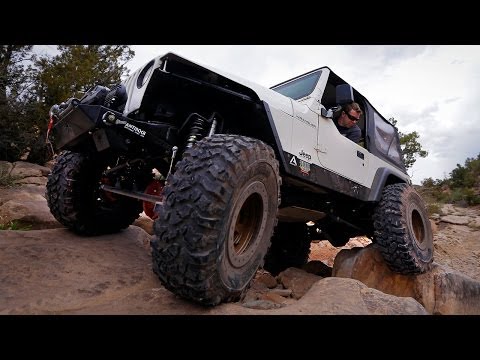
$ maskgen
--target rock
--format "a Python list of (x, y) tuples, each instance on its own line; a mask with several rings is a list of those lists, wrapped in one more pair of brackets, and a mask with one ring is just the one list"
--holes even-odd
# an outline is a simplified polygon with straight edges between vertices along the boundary
[(273, 292), (268, 292), (260, 295), (260, 299), (280, 304), (280, 305), (284, 306), (295, 303), (297, 302), (293, 299), (279, 295)]
[(15, 220), (23, 225), (21, 226), (29, 226), (30, 229), (35, 229), (58, 228), (63, 226), (52, 216), (45, 200), (45, 187), (31, 184), (26, 184), (16, 187), (0, 188), (0, 224), (5, 224)]
[(475, 229), (480, 229), (480, 217), (475, 217), (472, 221), (468, 223), (468, 226)]
[(333, 276), (357, 279), (370, 288), (374, 288), (385, 293), (401, 297), (412, 297), (422, 304), (429, 313), (434, 314), (480, 314), (480, 282), (454, 271), (443, 265), (434, 264), (431, 271), (424, 274), (414, 275), (404, 275), (392, 272), (385, 263), (379, 250), (374, 244), (363, 249), (342, 250), (335, 259), (333, 270)]
[(291, 289), (293, 298), (298, 299), (302, 297), (310, 288), (315, 282), (321, 279), (319, 276), (307, 273), (306, 271), (296, 268), (290, 267), (282, 272), (277, 276), (278, 282), (282, 284), (286, 288)]
[(275, 314), (283, 314), (296, 315), (300, 314), (309, 315), (428, 315), (423, 306), (412, 298), (406, 297), (397, 297), (383, 293), (375, 289), (371, 289), (357, 280), (351, 279), (329, 277), (315, 282), (307, 293), (296, 303), (280, 309), (275, 310)]
[(13, 162), (13, 168), (10, 174), (11, 176), (23, 178), (28, 177), (37, 177), (46, 176), (50, 173), (50, 169), (46, 167), (39, 165), (31, 163), (21, 161)]
[(277, 282), (275, 278), (270, 274), (268, 273), (263, 273), (265, 274), (261, 274), (256, 280), (257, 282), (262, 283), (268, 288), (271, 289), (275, 288), (277, 286)]
[(253, 309), (262, 309), (264, 310), (278, 308), (282, 306), (281, 304), (266, 300), (255, 300), (253, 301), (247, 302), (242, 304), (242, 306)]
[(154, 223), (154, 221), (143, 212), (142, 213), (134, 222), (133, 225), (137, 226), (141, 228), (147, 232), (148, 234), (153, 235), (154, 233), (153, 229)]
[(0, 223), (5, 224), (14, 221), (21, 223), (23, 227), (27, 226), (31, 229), (37, 229), (56, 228), (63, 227), (53, 216), (48, 209), (45, 198), (41, 198), (41, 200), (24, 200), (20, 201), (10, 200), (4, 203), (0, 207)]
[(413, 277), (406, 276), (392, 272), (385, 263), (381, 254), (376, 245), (370, 245), (364, 249), (358, 248), (341, 250), (335, 259), (332, 276), (336, 277), (351, 278), (356, 279), (361, 281), (369, 287), (377, 289), (383, 292), (400, 296), (415, 297), (415, 293), (412, 289), (413, 285)]
[[(433, 313), (445, 315), (480, 315), (480, 282), (474, 280), (463, 274), (438, 266), (433, 273), (435, 287), (434, 291), (435, 295)], [(431, 280), (430, 275), (426, 280)]]
[(323, 277), (328, 277), (332, 276), (332, 268), (321, 261), (317, 260), (312, 260), (314, 261), (310, 261), (302, 267), (302, 269), (309, 273)]
[(134, 292), (139, 292), (144, 289), (158, 288), (160, 284), (151, 270), (150, 257), (142, 246), (143, 238), (150, 236), (138, 227), (130, 227), (121, 233), (96, 237), (80, 237), (65, 229), (55, 229), (32, 231), (2, 231), (0, 239), (0, 263), (9, 265), (1, 269), (0, 294), (0, 314), (50, 314), (67, 313), (113, 301)]
[(291, 289), (275, 288), (270, 291), (270, 293), (276, 294), (283, 297), (290, 297), (292, 295), (292, 291)]
[(430, 217), (430, 219), (435, 221), (439, 221), (441, 217), (439, 214), (435, 213), (433, 213)]
[(457, 215), (461, 216), (465, 214), (459, 212), (457, 208), (452, 204), (443, 204), (440, 210), (440, 215), (444, 215), (442, 216), (449, 215)]
[(450, 215), (446, 215), (448, 216), (443, 216), (441, 217), (441, 221), (453, 224), (460, 225), (468, 225), (468, 224), (471, 220), (471, 218), (466, 216)]
[(45, 177), (24, 177), (26, 178), (21, 178), (17, 180), (14, 180), (14, 183), (17, 184), (30, 184), (41, 185), (45, 186), (47, 182), (47, 178)]

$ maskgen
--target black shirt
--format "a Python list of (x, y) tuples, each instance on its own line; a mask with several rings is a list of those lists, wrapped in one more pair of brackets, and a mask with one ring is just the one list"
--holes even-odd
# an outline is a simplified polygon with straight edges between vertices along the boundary
[(355, 124), (353, 127), (349, 128), (342, 126), (338, 124), (338, 120), (335, 120), (334, 123), (341, 134), (343, 135), (354, 142), (357, 143), (361, 140), (362, 135), (361, 134), (361, 130), (358, 125)]

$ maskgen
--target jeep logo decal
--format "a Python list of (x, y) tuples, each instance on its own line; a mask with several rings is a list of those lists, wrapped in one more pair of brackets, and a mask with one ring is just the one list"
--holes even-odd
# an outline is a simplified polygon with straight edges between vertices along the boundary
[(311, 156), (310, 154), (304, 152), (304, 150), (302, 150), (299, 152), (299, 156), (300, 156), (308, 160), (309, 161), (310, 161), (312, 157)]

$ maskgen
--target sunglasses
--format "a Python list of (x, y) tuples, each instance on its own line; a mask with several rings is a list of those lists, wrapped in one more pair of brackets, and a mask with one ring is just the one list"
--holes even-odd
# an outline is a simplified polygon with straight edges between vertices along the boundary
[(350, 120), (356, 122), (360, 120), (360, 118), (357, 118), (351, 115), (345, 111), (344, 111), (346, 115), (347, 115)]

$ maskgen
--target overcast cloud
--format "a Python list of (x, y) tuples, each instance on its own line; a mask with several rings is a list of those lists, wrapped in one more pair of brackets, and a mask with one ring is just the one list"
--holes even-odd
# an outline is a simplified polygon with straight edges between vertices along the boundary
[(321, 66), (328, 66), (367, 98), (386, 119), (394, 117), (400, 130), (405, 133), (417, 130), (423, 148), (429, 152), (427, 158), (419, 158), (409, 173), (417, 185), (425, 178), (444, 179), (459, 164), (463, 165), (467, 157), (476, 157), (480, 152), (480, 112), (476, 103), (480, 96), (480, 46), (438, 45), (387, 46), (345, 45), (334, 46), (314, 45), (221, 45), (142, 45), (131, 47), (136, 53), (134, 58), (126, 65), (133, 71), (158, 55), (171, 51), (191, 60), (223, 70), (268, 87)]

